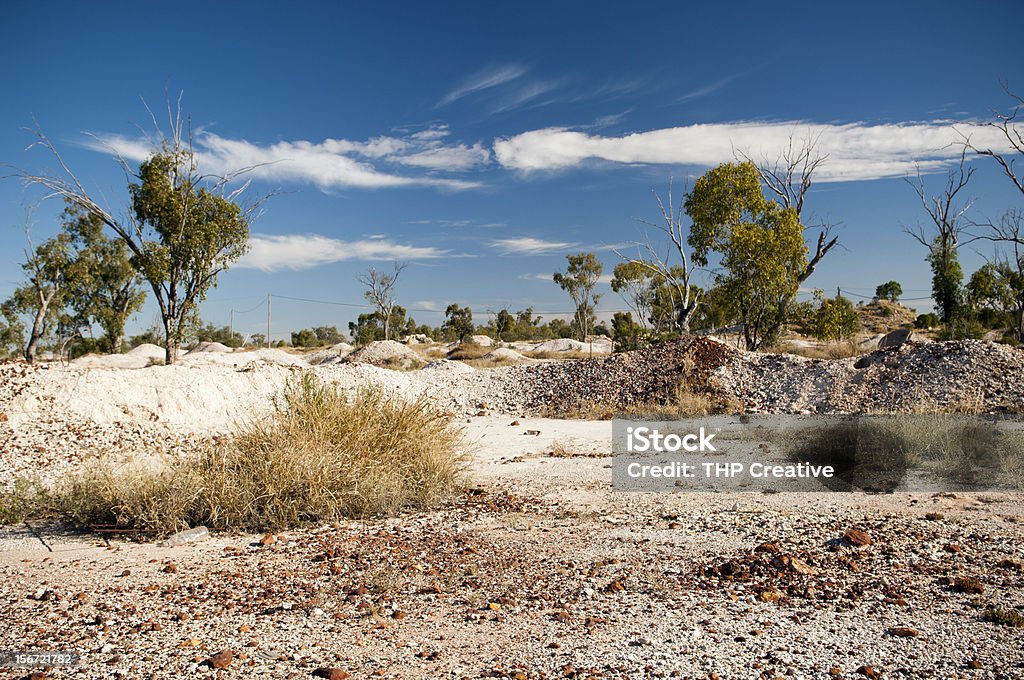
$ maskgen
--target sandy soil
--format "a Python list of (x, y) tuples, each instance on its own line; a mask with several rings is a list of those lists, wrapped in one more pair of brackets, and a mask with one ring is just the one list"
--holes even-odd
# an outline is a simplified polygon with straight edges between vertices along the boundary
[[(204, 542), (177, 547), (65, 533), (51, 527), (8, 527), (0, 541), (0, 649), (73, 650), (83, 655), (78, 667), (52, 670), (48, 677), (176, 677), (216, 673), (225, 677), (308, 678), (319, 669), (338, 669), (333, 677), (449, 678), (840, 677), (1022, 677), (1024, 668), (1020, 629), (988, 623), (981, 618), (988, 602), (1019, 611), (1024, 607), (1024, 509), (1019, 495), (633, 494), (610, 490), (610, 423), (513, 418), (493, 415), (469, 418), (466, 430), (475, 444), (470, 489), (451, 507), (389, 520), (342, 523), (274, 536), (216, 535)], [(852, 527), (866, 531), (872, 543), (858, 548), (840, 538)], [(944, 579), (974, 577), (983, 592), (961, 592)], [(232, 658), (225, 669), (213, 672), (209, 658), (228, 649)], [(793, 564), (808, 566), (813, 573), (797, 573)]]

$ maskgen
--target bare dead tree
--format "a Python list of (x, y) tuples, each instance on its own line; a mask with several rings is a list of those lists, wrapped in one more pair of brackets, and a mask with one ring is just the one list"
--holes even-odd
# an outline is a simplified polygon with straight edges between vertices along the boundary
[(933, 295), (946, 323), (951, 322), (959, 302), (959, 284), (961, 275), (958, 262), (958, 252), (962, 239), (970, 225), (965, 216), (974, 203), (971, 199), (961, 200), (960, 195), (967, 186), (975, 170), (966, 164), (966, 147), (962, 152), (957, 168), (948, 172), (943, 191), (931, 196), (927, 191), (923, 177), (919, 168), (915, 178), (906, 178), (907, 183), (914, 189), (931, 224), (925, 226), (919, 225), (915, 228), (903, 227), (905, 232), (929, 250), (928, 258), (933, 270)]
[(986, 145), (977, 145), (970, 136), (960, 132), (964, 148), (978, 155), (993, 159), (1000, 167), (1002, 171), (1022, 195), (1024, 195), (1024, 174), (1013, 164), (1024, 155), (1024, 126), (1019, 121), (1024, 108), (1024, 97), (1012, 93), (1004, 83), (1004, 90), (1015, 103), (1008, 113), (995, 112), (993, 121), (986, 124), (989, 128), (996, 130), (1007, 143), (1009, 150), (996, 150)]
[[(806, 197), (814, 182), (814, 175), (827, 160), (829, 156), (817, 152), (820, 134), (809, 133), (801, 140), (790, 134), (787, 144), (774, 159), (764, 156), (757, 162), (745, 151), (736, 152), (741, 159), (753, 163), (757, 168), (762, 182), (782, 206), (795, 211), (799, 221), (803, 225)], [(832, 236), (833, 225), (826, 223), (804, 225), (805, 230), (818, 230), (815, 246), (803, 270), (798, 276), (798, 283), (803, 283), (811, 276), (820, 262), (839, 242), (838, 236)]]
[[(647, 257), (628, 257), (617, 250), (613, 251), (625, 261), (636, 264), (650, 272), (653, 277), (663, 279), (668, 285), (676, 313), (676, 323), (680, 333), (689, 334), (691, 318), (700, 301), (700, 293), (691, 289), (691, 281), (695, 267), (689, 259), (685, 245), (687, 229), (683, 223), (685, 194), (676, 207), (673, 202), (673, 183), (670, 178), (667, 196), (664, 201), (657, 192), (653, 192), (662, 218), (661, 222), (638, 220), (643, 224), (664, 233), (668, 239), (660, 251), (646, 234), (644, 242), (638, 243), (638, 247), (646, 251)], [(673, 263), (678, 257), (678, 264)]]
[(905, 232), (926, 247), (932, 247), (937, 237), (944, 245), (954, 248), (959, 246), (961, 237), (970, 225), (964, 216), (973, 205), (973, 200), (959, 201), (958, 196), (965, 189), (974, 173), (974, 168), (966, 165), (966, 149), (962, 154), (957, 168), (948, 172), (945, 186), (941, 193), (934, 195), (928, 195), (922, 174), (918, 171), (915, 178), (906, 178), (907, 183), (912, 187), (919, 198), (931, 224), (927, 229), (919, 225), (916, 229), (904, 228)]
[(390, 326), (392, 313), (396, 305), (395, 288), (398, 279), (402, 271), (406, 268), (408, 264), (399, 264), (396, 260), (392, 274), (386, 274), (372, 268), (364, 275), (358, 277), (358, 281), (366, 287), (364, 298), (376, 308), (376, 312), (383, 325), (385, 340), (389, 340), (391, 330)]

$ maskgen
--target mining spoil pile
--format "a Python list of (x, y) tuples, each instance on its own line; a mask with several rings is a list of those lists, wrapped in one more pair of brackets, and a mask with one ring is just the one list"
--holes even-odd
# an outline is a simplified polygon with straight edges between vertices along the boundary
[[(0, 475), (6, 488), (18, 476), (33, 473), (49, 479), (93, 456), (125, 456), (192, 446), (198, 438), (231, 432), (239, 424), (266, 414), (288, 381), (307, 371), (347, 391), (371, 384), (407, 397), (426, 396), (436, 407), (467, 418), (490, 412), (513, 417), (606, 412), (669, 402), (679, 389), (708, 394), (716, 402), (754, 413), (847, 413), (901, 411), (929, 408), (1018, 412), (1024, 409), (1024, 350), (980, 341), (917, 344), (912, 342), (850, 360), (813, 360), (794, 356), (744, 352), (708, 338), (691, 338), (603, 358), (544, 362), (477, 370), (458, 362), (435, 362), (429, 369), (397, 371), (354, 361), (310, 366), (300, 359), (277, 350), (237, 353), (199, 353), (192, 356), (231, 359), (233, 363), (181, 361), (180, 365), (127, 369), (14, 363), (0, 363)], [(374, 343), (360, 351), (363, 359), (394, 365), (394, 347), (413, 353), (398, 343)]]
[(693, 392), (705, 393), (722, 403), (739, 404), (745, 411), (773, 413), (848, 413), (902, 411), (937, 407), (976, 408), (988, 411), (1018, 411), (1024, 409), (1024, 350), (998, 344), (971, 340), (945, 343), (909, 343), (856, 358), (833, 360), (809, 359), (793, 355), (744, 352), (709, 338), (691, 338), (593, 360), (575, 360), (509, 368), (505, 403), (520, 404), (526, 412), (570, 412), (591, 404), (614, 409), (665, 402), (681, 387)]
[(421, 356), (401, 343), (391, 340), (373, 342), (353, 352), (345, 357), (346, 362), (359, 363), (377, 366), (400, 368), (406, 370), (422, 367), (426, 362)]

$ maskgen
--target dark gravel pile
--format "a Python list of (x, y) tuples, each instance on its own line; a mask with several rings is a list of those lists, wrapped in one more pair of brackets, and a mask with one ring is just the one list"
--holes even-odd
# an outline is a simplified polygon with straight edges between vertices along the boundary
[(793, 355), (744, 352), (710, 339), (695, 337), (593, 360), (564, 361), (510, 368), (502, 401), (509, 407), (535, 413), (571, 413), (596, 404), (612, 410), (665, 402), (682, 385), (693, 392), (706, 393), (719, 403), (737, 405), (749, 412), (792, 413), (831, 413), (894, 412), (933, 409), (1000, 411), (1024, 411), (1024, 350), (993, 343), (972, 340), (938, 343), (910, 343), (855, 358), (831, 360), (809, 359)]

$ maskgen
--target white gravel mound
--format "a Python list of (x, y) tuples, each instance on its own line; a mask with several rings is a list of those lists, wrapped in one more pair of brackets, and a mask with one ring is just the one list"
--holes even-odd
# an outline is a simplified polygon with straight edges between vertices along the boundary
[(345, 360), (350, 363), (360, 363), (389, 368), (410, 369), (422, 367), (426, 363), (420, 355), (406, 346), (394, 340), (373, 342), (351, 353)]
[(335, 362), (351, 354), (356, 349), (351, 345), (345, 342), (341, 342), (327, 348), (321, 349), (307, 354), (303, 357), (306, 362), (311, 365), (318, 365), (328, 363)]
[(233, 351), (230, 347), (218, 342), (203, 341), (199, 343), (192, 349), (187, 354), (198, 353), (229, 353)]
[(486, 335), (473, 335), (468, 339), (475, 344), (481, 347), (490, 347), (494, 345), (494, 340), (490, 337)]
[(528, 357), (512, 349), (501, 347), (492, 350), (484, 355), (483, 359), (500, 362), (516, 362), (525, 363), (536, 362), (536, 360)]
[(431, 371), (453, 373), (473, 373), (476, 369), (469, 365), (462, 362), (444, 359), (440, 359), (431, 362), (424, 366), (423, 371)]
[(125, 353), (127, 356), (144, 356), (148, 358), (161, 359), (161, 360), (165, 358), (165, 350), (163, 347), (150, 343), (143, 343)]
[(612, 350), (612, 342), (603, 340), (586, 343), (574, 339), (564, 338), (545, 341), (533, 347), (533, 351), (544, 352), (592, 352), (598, 354), (610, 354)]
[(188, 353), (178, 361), (179, 365), (200, 367), (205, 366), (216, 366), (245, 367), (256, 362), (261, 362), (274, 365), (294, 367), (304, 367), (310, 365), (300, 356), (294, 355), (282, 350), (273, 348), (263, 348), (252, 351), (222, 353), (214, 352)]

